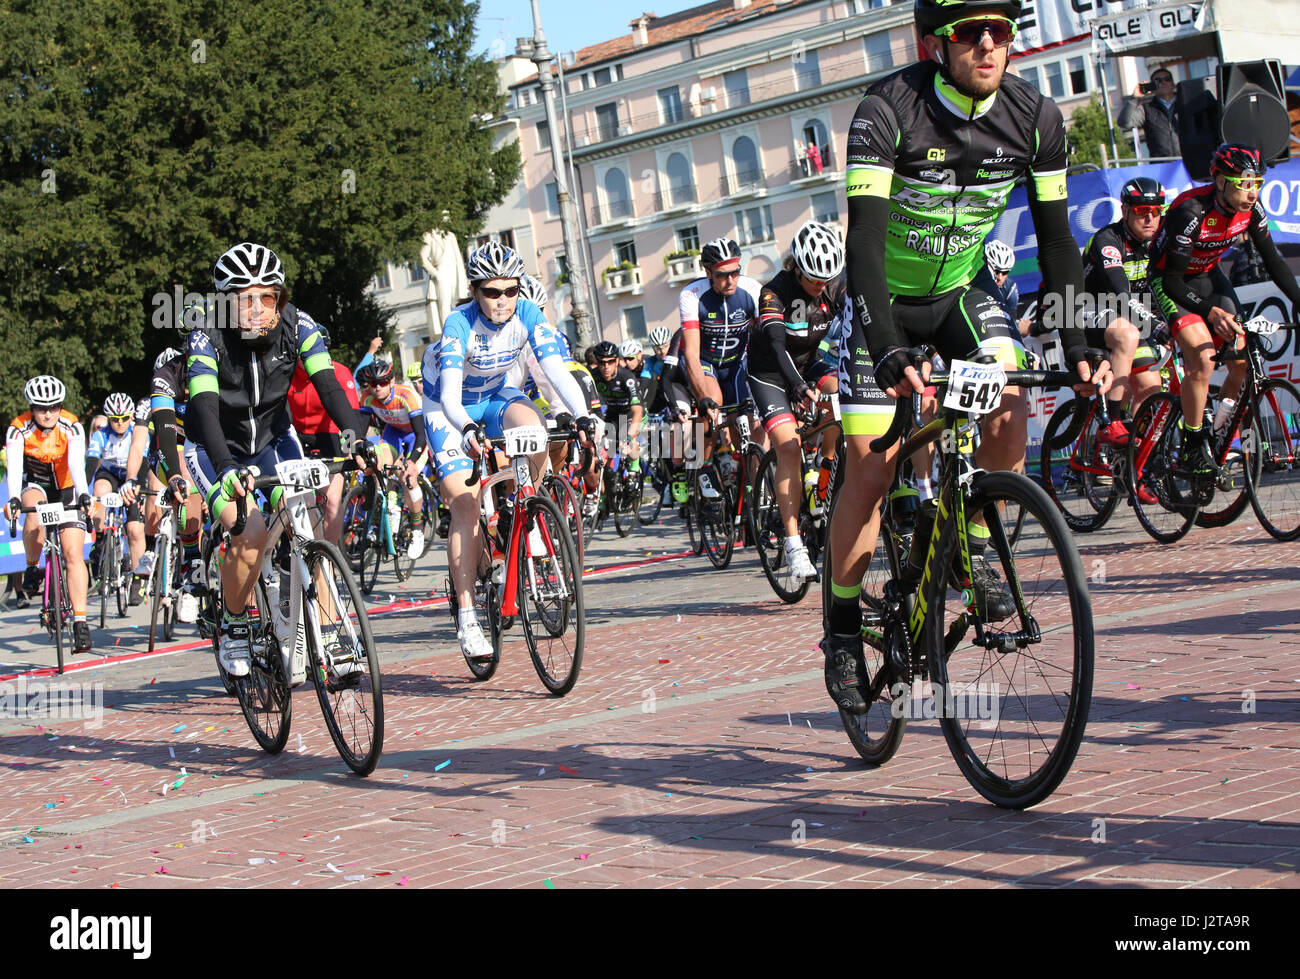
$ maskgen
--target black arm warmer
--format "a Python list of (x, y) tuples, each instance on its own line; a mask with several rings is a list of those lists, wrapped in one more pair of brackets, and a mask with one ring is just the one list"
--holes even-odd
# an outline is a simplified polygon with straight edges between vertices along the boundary
[[(1040, 308), (1044, 309), (1044, 328), (1057, 330), (1064, 352), (1086, 346), (1083, 330), (1076, 320), (1074, 304), (1083, 293), (1082, 263), (1079, 249), (1070, 232), (1067, 200), (1039, 201), (1030, 193), (1029, 207), (1038, 243), (1038, 261), (1045, 284), (1039, 298)], [(1074, 364), (1067, 364), (1066, 369), (1073, 369)]]
[(192, 440), (203, 447), (217, 475), (234, 466), (234, 460), (229, 450), (219, 415), (219, 398), (216, 392), (204, 392), (190, 397), (187, 412), (187, 421)]
[(1201, 298), (1187, 285), (1186, 272), (1190, 256), (1182, 255), (1170, 248), (1165, 255), (1165, 268), (1159, 273), (1162, 288), (1166, 295), (1181, 307), (1199, 315), (1204, 319), (1214, 307), (1212, 303)]
[(157, 439), (164, 470), (168, 478), (181, 472), (179, 464), (178, 444), (176, 428), (176, 415), (173, 408), (161, 408), (152, 412), (152, 419)]
[(846, 237), (846, 260), (849, 294), (853, 304), (853, 319), (850, 338), (851, 349), (867, 348), (874, 363), (885, 350), (905, 344), (893, 321), (885, 267), (885, 249), (889, 210), (889, 198), (870, 195), (858, 195), (848, 199), (848, 231)]
[(785, 382), (787, 389), (792, 393), (797, 393), (806, 383), (795, 366), (786, 348), (786, 328), (784, 319), (773, 317), (762, 327), (771, 345), (774, 356)]

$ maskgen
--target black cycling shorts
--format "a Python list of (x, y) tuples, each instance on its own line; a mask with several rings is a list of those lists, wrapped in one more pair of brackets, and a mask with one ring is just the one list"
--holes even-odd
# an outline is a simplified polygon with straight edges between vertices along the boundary
[[(43, 502), (61, 502), (70, 513), (76, 513), (76, 519), (66, 521), (59, 526), (59, 530), (72, 529), (86, 530), (85, 518), (80, 512), (70, 509), (76, 505), (75, 489), (71, 487), (60, 489), (56, 485), (24, 480), (20, 495), (24, 494), (30, 489), (36, 489), (41, 491), (43, 495)], [(36, 514), (26, 514), (25, 519), (37, 519)]]
[[(796, 423), (791, 403), (794, 394), (787, 389), (784, 376), (780, 372), (751, 374), (749, 378), (751, 392), (757, 407), (757, 412), (765, 429), (770, 432), (776, 427), (785, 423)], [(823, 378), (834, 373), (835, 369), (817, 356), (800, 375), (815, 392)]]

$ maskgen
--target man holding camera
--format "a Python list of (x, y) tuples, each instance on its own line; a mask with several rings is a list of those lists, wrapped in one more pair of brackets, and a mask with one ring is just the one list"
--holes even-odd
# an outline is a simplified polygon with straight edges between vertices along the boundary
[(1152, 74), (1150, 82), (1138, 83), (1131, 97), (1127, 97), (1118, 117), (1117, 124), (1122, 129), (1141, 128), (1150, 157), (1179, 157), (1180, 151), (1176, 102), (1176, 90), (1172, 73), (1167, 68), (1159, 68)]

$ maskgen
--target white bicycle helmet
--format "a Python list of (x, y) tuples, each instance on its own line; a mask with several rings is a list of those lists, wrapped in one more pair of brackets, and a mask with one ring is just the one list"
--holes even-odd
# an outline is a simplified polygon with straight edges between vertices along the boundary
[(740, 246), (734, 240), (726, 238), (718, 238), (710, 241), (703, 246), (700, 256), (700, 263), (706, 269), (711, 269), (715, 266), (733, 260), (739, 260), (741, 256)]
[(523, 261), (514, 250), (495, 241), (490, 241), (472, 251), (466, 264), (466, 272), (468, 281), (473, 284), (492, 279), (522, 279), (526, 272)]
[(986, 241), (984, 251), (986, 262), (990, 269), (995, 272), (1010, 272), (1015, 263), (1015, 255), (1013, 249), (1005, 243), (999, 240), (994, 239)]
[(218, 292), (228, 292), (259, 285), (283, 286), (285, 279), (284, 269), (279, 259), (271, 249), (251, 242), (243, 242), (232, 247), (219, 258), (214, 267), (214, 285)]
[(520, 277), (520, 297), (531, 301), (541, 309), (545, 308), (548, 302), (547, 291), (539, 280), (531, 275), (526, 274)]
[(31, 378), (25, 385), (24, 392), (27, 402), (34, 407), (50, 407), (62, 404), (65, 399), (66, 393), (65, 385), (55, 377), (48, 375), (41, 375)]
[(670, 342), (671, 334), (670, 328), (661, 324), (650, 329), (648, 337), (652, 346), (666, 345)]
[(795, 265), (807, 278), (825, 281), (833, 279), (843, 271), (845, 260), (844, 248), (834, 230), (827, 225), (814, 221), (808, 221), (799, 228), (792, 243), (792, 249)]
[(177, 348), (169, 347), (161, 352), (156, 359), (152, 368), (156, 372), (172, 360), (183, 355)]
[(619, 356), (625, 359), (631, 359), (642, 353), (642, 348), (640, 342), (634, 339), (627, 339), (619, 346)]
[(126, 393), (114, 392), (109, 395), (103, 404), (104, 413), (110, 417), (117, 417), (130, 416), (134, 411), (135, 405), (133, 400)]

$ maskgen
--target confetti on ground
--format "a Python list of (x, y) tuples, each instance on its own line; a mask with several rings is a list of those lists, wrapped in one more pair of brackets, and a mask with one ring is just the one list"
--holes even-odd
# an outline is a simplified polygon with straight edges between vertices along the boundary
[(402, 876), (398, 883), (398, 886), (403, 886), (407, 884), (409, 879), (407, 876)]
[(589, 859), (590, 854), (582, 853), (575, 858), (582, 861)]
[(451, 762), (450, 759), (444, 761), (435, 767), (435, 771), (440, 771), (449, 766)]
[(658, 660), (659, 664), (666, 664), (670, 663), (670, 659), (660, 659)]
[(573, 769), (563, 765), (557, 766), (558, 770), (570, 774), (576, 775), (579, 773)]
[(327, 869), (334, 873), (341, 873), (340, 869), (336, 867), (331, 863), (327, 863)]
[(174, 749), (171, 747), (168, 748), (170, 758), (174, 759), (175, 757)]
[(360, 881), (365, 879), (365, 875), (347, 875), (344, 877), (345, 881)]
[(1140, 690), (1141, 688), (1140, 686), (1132, 683), (1127, 683), (1127, 689), (1136, 690)]
[(265, 864), (266, 860), (265, 858), (259, 858), (249, 858), (248, 861), (249, 865), (260, 865)]
[(555, 889), (554, 885), (551, 880), (552, 879), (546, 878), (544, 882), (545, 887), (549, 889)]
[(187, 729), (187, 724), (182, 724), (174, 728), (172, 733), (179, 733)]
[(546, 770), (545, 768), (540, 768), (537, 774), (540, 776), (540, 775), (544, 775)]

